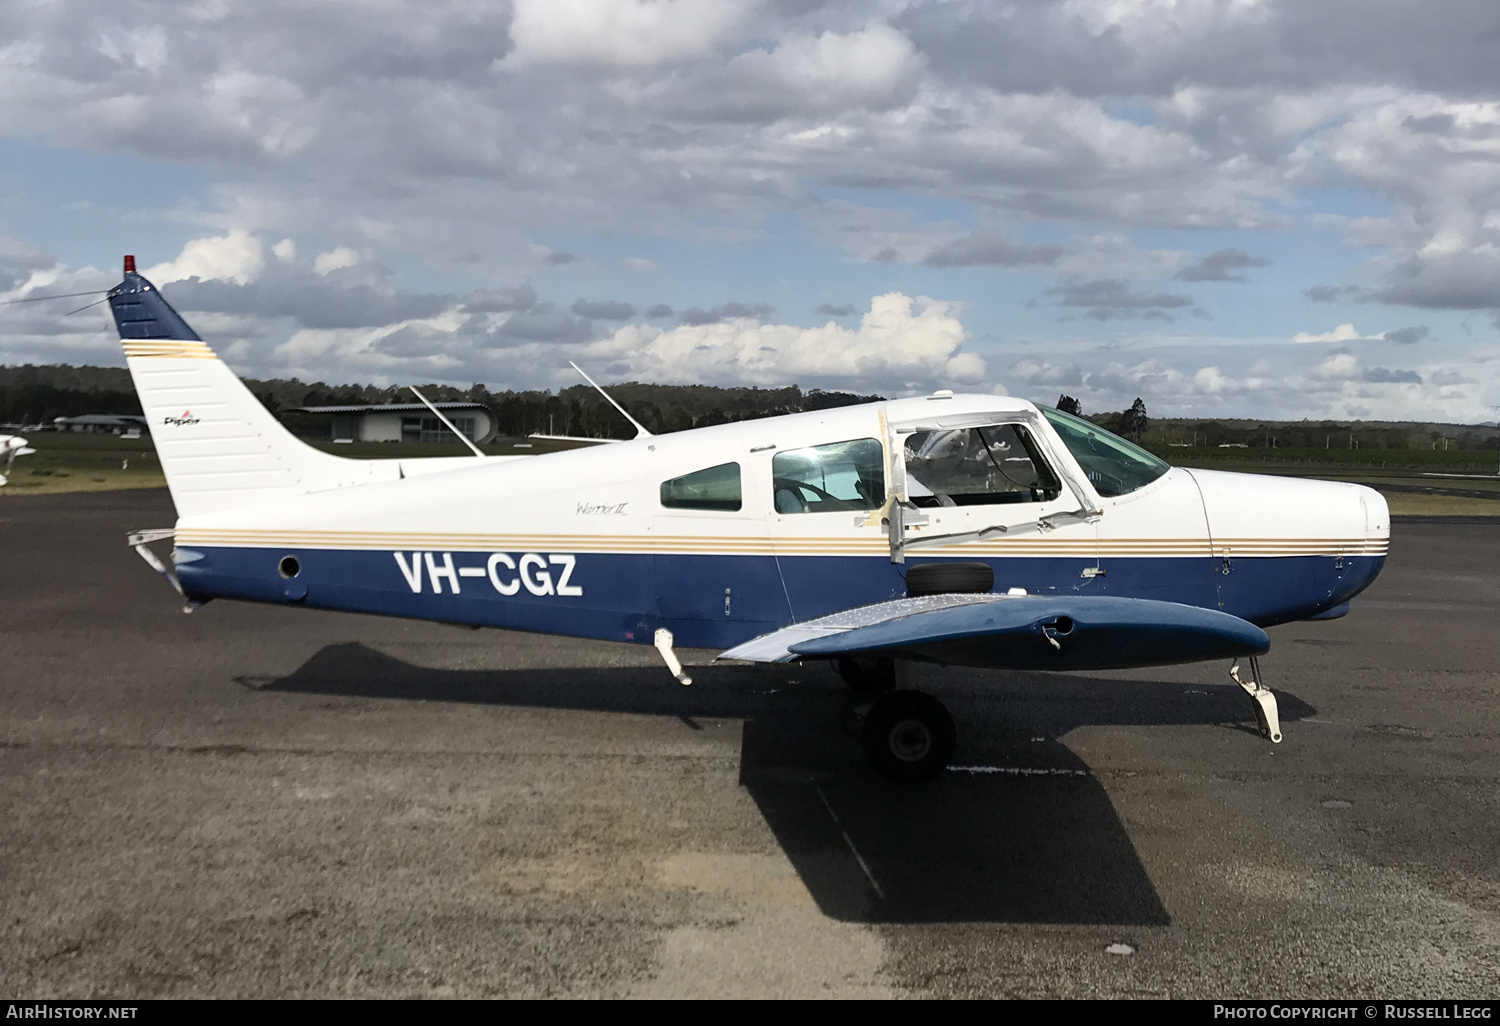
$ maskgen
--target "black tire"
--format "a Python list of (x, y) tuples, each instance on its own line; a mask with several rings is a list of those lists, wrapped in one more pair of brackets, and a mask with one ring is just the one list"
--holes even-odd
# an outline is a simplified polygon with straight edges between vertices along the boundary
[(860, 657), (839, 657), (834, 662), (835, 670), (852, 691), (864, 695), (876, 695), (895, 689), (895, 673), (894, 658)]
[(988, 564), (977, 562), (956, 562), (952, 563), (930, 563), (909, 565), (906, 576), (907, 596), (912, 597), (929, 595), (959, 593), (986, 593), (992, 591), (994, 586), (994, 576), (992, 568)]
[(888, 779), (897, 782), (918, 782), (932, 779), (942, 772), (950, 762), (956, 746), (956, 730), (950, 714), (938, 700), (922, 692), (902, 690), (892, 692), (877, 699), (863, 719), (862, 745), (867, 759), (875, 770)]

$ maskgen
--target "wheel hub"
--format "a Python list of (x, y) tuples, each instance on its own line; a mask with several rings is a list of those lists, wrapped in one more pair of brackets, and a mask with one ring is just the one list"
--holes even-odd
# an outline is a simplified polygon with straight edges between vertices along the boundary
[(889, 744), (892, 754), (904, 762), (915, 763), (925, 758), (932, 749), (933, 739), (931, 730), (927, 724), (915, 719), (906, 719), (897, 723), (891, 730), (889, 736)]

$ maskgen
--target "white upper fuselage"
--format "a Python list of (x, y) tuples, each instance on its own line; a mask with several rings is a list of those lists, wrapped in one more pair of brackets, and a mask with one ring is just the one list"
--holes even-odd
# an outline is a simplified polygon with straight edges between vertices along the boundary
[[(1019, 523), (1082, 508), (1099, 511), (1100, 537), (1112, 552), (1133, 541), (1167, 551), (1181, 541), (1196, 550), (1209, 541), (1204, 503), (1211, 507), (1219, 549), (1272, 554), (1329, 554), (1328, 543), (1348, 554), (1384, 547), (1389, 535), (1388, 513), (1379, 494), (1363, 486), (1267, 476), (1176, 469), (1135, 492), (1115, 498), (1100, 497), (1061, 441), (1028, 401), (988, 394), (906, 399), (735, 423), (513, 460), (444, 459), (442, 471), (321, 491), (181, 519), (180, 537), (229, 536), (271, 544), (288, 534), (316, 533), (332, 544), (361, 547), (369, 541), (514, 537), (573, 540), (592, 547), (661, 549), (691, 538), (750, 539), (770, 535), (809, 546), (884, 551), (888, 542), (879, 518), (846, 513), (782, 514), (773, 508), (771, 462), (778, 452), (861, 438), (898, 438), (916, 430), (1015, 420), (1032, 428), (1068, 487), (1053, 501), (1009, 507), (957, 507), (930, 511), (930, 523), (907, 526), (908, 537), (956, 534), (1000, 520)], [(728, 461), (742, 463), (746, 495), (742, 511), (709, 513), (666, 510), (658, 504), (660, 482)], [(923, 550), (931, 554), (962, 555), (1055, 539), (1067, 524), (1036, 537), (1008, 538)], [(427, 461), (402, 460), (407, 469)], [(1092, 530), (1070, 536), (1093, 537)]]

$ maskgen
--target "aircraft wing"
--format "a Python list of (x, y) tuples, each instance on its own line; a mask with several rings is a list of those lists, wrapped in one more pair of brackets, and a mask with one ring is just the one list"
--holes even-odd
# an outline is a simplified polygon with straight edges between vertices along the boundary
[(860, 655), (894, 656), (961, 665), (1034, 670), (1116, 669), (1262, 654), (1269, 649), (1269, 639), (1261, 628), (1227, 613), (1183, 604), (1136, 598), (1059, 595), (948, 594), (886, 601), (791, 625), (727, 650), (719, 657), (767, 662)]

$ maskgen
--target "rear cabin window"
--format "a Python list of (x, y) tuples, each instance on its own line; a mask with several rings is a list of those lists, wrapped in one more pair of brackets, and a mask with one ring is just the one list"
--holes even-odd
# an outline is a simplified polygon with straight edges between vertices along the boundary
[(774, 503), (777, 512), (787, 514), (877, 509), (885, 504), (884, 453), (882, 444), (877, 439), (866, 438), (786, 451), (775, 455), (772, 462)]
[(1118, 436), (1083, 419), (1052, 408), (1039, 407), (1040, 412), (1050, 422), (1081, 467), (1097, 492), (1104, 497), (1118, 497), (1137, 490), (1161, 477), (1170, 469), (1170, 465), (1143, 449)]
[(985, 505), (1050, 501), (1060, 495), (1060, 482), (1041, 456), (1028, 431), (1017, 425), (995, 425), (979, 427), (918, 432), (908, 437), (904, 445), (908, 497), (917, 507)]
[(741, 471), (738, 463), (726, 463), (694, 472), (663, 482), (660, 487), (660, 501), (663, 508), (720, 511), (739, 511), (742, 507)]

